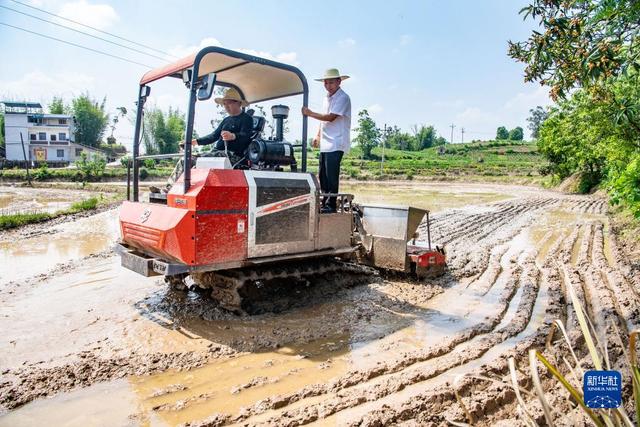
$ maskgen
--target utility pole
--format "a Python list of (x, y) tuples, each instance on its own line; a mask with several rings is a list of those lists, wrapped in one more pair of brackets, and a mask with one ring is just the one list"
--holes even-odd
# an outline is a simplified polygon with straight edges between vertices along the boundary
[(385, 122), (384, 127), (384, 129), (383, 134), (381, 139), (382, 147), (382, 155), (381, 168), (381, 172), (383, 172), (384, 159), (385, 153), (385, 145), (387, 133), (387, 126)]
[(450, 142), (453, 143), (453, 134), (455, 126), (456, 125), (452, 124), (448, 127), (451, 127), (451, 137)]
[(464, 128), (465, 127), (461, 128), (461, 143), (464, 143), (464, 136), (465, 130)]
[(26, 169), (28, 184), (30, 187), (32, 186), (29, 169), (29, 161), (27, 158), (25, 150), (24, 141), (22, 132), (20, 132), (21, 143)]

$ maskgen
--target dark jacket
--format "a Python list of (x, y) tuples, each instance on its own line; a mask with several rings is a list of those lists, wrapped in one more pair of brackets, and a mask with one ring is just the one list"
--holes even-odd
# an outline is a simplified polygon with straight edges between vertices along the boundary
[(197, 139), (198, 145), (207, 145), (215, 143), (215, 150), (224, 150), (224, 142), (221, 138), (221, 131), (227, 131), (234, 133), (236, 137), (235, 140), (227, 142), (228, 150), (239, 156), (243, 156), (246, 149), (251, 142), (250, 138), (253, 126), (253, 118), (243, 111), (242, 113), (236, 116), (229, 116), (224, 119), (214, 131), (213, 133)]

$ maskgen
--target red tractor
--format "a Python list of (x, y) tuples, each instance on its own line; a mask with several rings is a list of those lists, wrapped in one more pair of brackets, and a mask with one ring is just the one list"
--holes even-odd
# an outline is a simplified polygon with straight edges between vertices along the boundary
[[(320, 214), (321, 192), (315, 175), (307, 171), (307, 118), (302, 116), (302, 144), (296, 145), (284, 142), (282, 128), (289, 109), (281, 104), (272, 107), (277, 129), (275, 138), (262, 138), (265, 117), (253, 116), (254, 136), (242, 162), (232, 165), (227, 157), (192, 156), (191, 140), (196, 102), (210, 99), (215, 86), (233, 87), (250, 103), (302, 95), (304, 107), (308, 105), (308, 84), (301, 71), (292, 66), (218, 47), (206, 47), (199, 52), (165, 67), (145, 73), (140, 82), (133, 151), (133, 190), (131, 200), (125, 201), (120, 211), (121, 242), (116, 246), (124, 266), (145, 276), (162, 275), (171, 286), (182, 288), (192, 285), (211, 290), (211, 294), (223, 307), (235, 311), (249, 310), (249, 299), (263, 297), (273, 282), (308, 279), (328, 271), (362, 271), (360, 264), (415, 274), (420, 278), (442, 273), (445, 267), (444, 250), (431, 246), (428, 211), (410, 207), (370, 206), (356, 205), (350, 194), (338, 194), (338, 212)], [(160, 156), (139, 156), (139, 146), (144, 105), (150, 93), (149, 83), (166, 77), (181, 79), (189, 91), (184, 153), (165, 157), (183, 157), (184, 171), (168, 193), (151, 193), (148, 202), (139, 201), (138, 165), (140, 160)], [(416, 243), (416, 229), (426, 216), (426, 243)], [(296, 149), (300, 149), (300, 169), (295, 154)]]

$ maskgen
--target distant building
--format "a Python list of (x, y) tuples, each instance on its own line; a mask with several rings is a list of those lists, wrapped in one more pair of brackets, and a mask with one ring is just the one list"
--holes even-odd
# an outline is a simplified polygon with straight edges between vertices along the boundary
[(28, 102), (0, 102), (0, 106), (3, 107), (5, 119), (5, 156), (8, 161), (24, 161), (26, 156), (27, 160), (41, 162), (74, 162), (83, 152), (89, 155), (96, 155), (105, 156), (102, 151), (94, 148), (74, 143), (73, 116), (62, 114), (44, 114), (41, 104)]

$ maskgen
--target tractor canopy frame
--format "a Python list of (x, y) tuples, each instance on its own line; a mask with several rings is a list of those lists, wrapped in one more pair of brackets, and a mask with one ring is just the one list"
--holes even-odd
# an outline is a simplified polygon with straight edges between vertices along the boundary
[[(146, 100), (150, 93), (149, 83), (165, 77), (181, 78), (189, 89), (189, 97), (186, 121), (184, 155), (184, 194), (190, 189), (192, 140), (196, 102), (199, 98), (198, 91), (209, 82), (219, 86), (236, 88), (246, 102), (253, 103), (273, 100), (296, 95), (303, 95), (303, 106), (308, 107), (308, 85), (304, 74), (294, 66), (247, 54), (215, 46), (211, 46), (168, 65), (149, 71), (141, 78), (139, 87), (133, 149), (133, 201), (138, 201), (139, 189), (139, 153), (144, 107)], [(306, 173), (307, 159), (307, 144), (308, 118), (303, 115), (302, 128), (302, 142), (298, 147), (302, 148), (301, 171)], [(211, 93), (214, 87), (209, 87), (207, 92)]]

